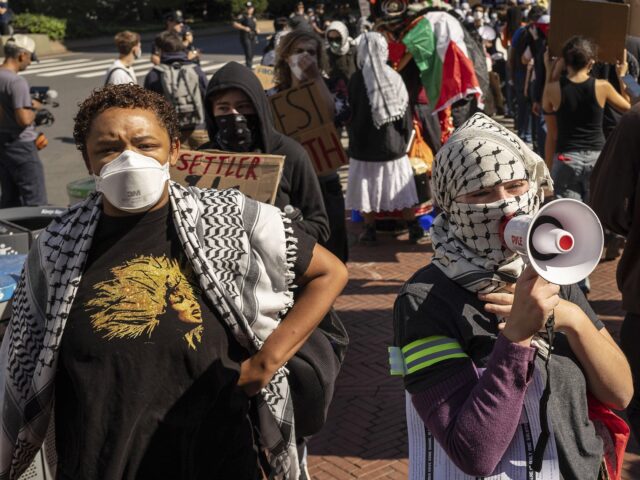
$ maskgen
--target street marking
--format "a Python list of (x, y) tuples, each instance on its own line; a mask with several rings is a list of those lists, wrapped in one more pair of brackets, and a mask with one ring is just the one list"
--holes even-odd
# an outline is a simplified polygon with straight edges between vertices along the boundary
[(76, 60), (72, 60), (64, 63), (64, 65), (60, 64), (56, 66), (47, 65), (42, 68), (36, 68), (30, 69), (20, 73), (21, 75), (25, 75), (41, 73), (46, 71), (50, 71), (62, 68), (66, 68), (67, 65), (73, 64), (77, 64), (87, 62), (91, 59), (78, 59)]
[(37, 66), (49, 63), (59, 62), (62, 60), (58, 58), (53, 58), (55, 59), (50, 59), (40, 60), (37, 62), (31, 64), (37, 67)]
[[(140, 66), (134, 67), (134, 72), (136, 73), (136, 77), (142, 77), (146, 75), (154, 66), (149, 64), (148, 60), (144, 60), (148, 63), (147, 64)], [(103, 72), (96, 72), (92, 73), (88, 73), (75, 76), (81, 78), (93, 78), (98, 77), (105, 74)], [(201, 61), (201, 65), (206, 65), (212, 61), (206, 60)]]
[[(113, 64), (114, 60), (107, 60), (100, 63), (90, 66), (81, 65), (68, 69), (52, 71), (50, 72), (41, 74), (40, 76), (45, 77), (52, 77), (64, 75), (89, 71), (100, 70), (99, 74), (103, 76), (106, 72), (107, 68)], [(133, 63), (140, 63), (144, 62), (148, 63), (148, 59), (139, 59)]]
[(220, 63), (212, 65), (209, 66), (202, 69), (205, 73), (208, 72), (219, 69), (228, 63), (229, 62), (223, 62), (225, 63)]
[[(143, 66), (141, 70), (135, 70), (137, 78), (141, 78), (145, 76), (153, 69), (153, 66), (149, 68), (148, 67), (144, 67)], [(212, 67), (216, 67), (214, 65), (202, 68), (203, 72), (209, 71)], [(205, 65), (211, 62), (210, 60), (203, 60), (205, 61), (201, 61), (200, 65)], [(85, 77), (83, 76), (83, 78), (87, 78)]]

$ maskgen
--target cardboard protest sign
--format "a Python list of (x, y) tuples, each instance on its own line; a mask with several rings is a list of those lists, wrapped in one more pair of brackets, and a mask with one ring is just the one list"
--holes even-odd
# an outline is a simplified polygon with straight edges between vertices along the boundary
[(551, 2), (551, 15), (552, 21), (549, 33), (549, 48), (552, 56), (560, 56), (562, 47), (566, 41), (575, 35), (581, 35), (590, 39), (598, 45), (598, 60), (614, 64), (622, 60), (625, 47), (626, 35), (630, 9), (629, 5), (593, 0), (563, 0)]
[(628, 28), (628, 34), (634, 36), (640, 36), (640, 0), (625, 0), (625, 4), (626, 3), (630, 5), (630, 14)]
[(322, 96), (315, 82), (307, 82), (297, 87), (286, 90), (270, 98), (276, 129), (282, 133), (293, 138), (303, 145), (311, 158), (317, 175), (323, 175), (333, 172), (343, 165), (348, 164), (348, 158), (342, 146), (331, 116), (320, 100)]
[(275, 86), (274, 79), (274, 67), (267, 66), (263, 65), (255, 66), (254, 72), (260, 81), (263, 89), (265, 90), (269, 90)]
[(171, 170), (171, 178), (184, 186), (195, 186), (201, 188), (213, 188), (217, 189), (236, 188), (249, 197), (262, 202), (273, 204), (278, 188), (282, 172), (285, 157), (258, 153), (242, 153), (215, 151), (195, 151), (181, 150), (177, 164)]

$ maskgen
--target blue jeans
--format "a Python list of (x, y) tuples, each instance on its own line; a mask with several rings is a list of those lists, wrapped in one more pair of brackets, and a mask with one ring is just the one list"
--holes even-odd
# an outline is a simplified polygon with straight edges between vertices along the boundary
[(47, 204), (47, 199), (43, 167), (38, 155), (37, 149), (33, 141), (17, 141), (0, 134), (0, 186), (1, 190), (0, 201), (0, 208), (5, 208), (25, 206), (38, 206)]
[(572, 151), (557, 153), (554, 157), (552, 168), (552, 178), (554, 182), (554, 188), (555, 196), (559, 198), (570, 198), (583, 201), (587, 203), (589, 199), (590, 187), (590, 176), (601, 151)]
[[(552, 168), (552, 178), (554, 182), (554, 193), (557, 198), (569, 198), (588, 203), (590, 191), (590, 177), (600, 153), (599, 151), (574, 151), (570, 152), (557, 153), (554, 157)], [(577, 284), (586, 293), (590, 292), (590, 283), (588, 277)]]

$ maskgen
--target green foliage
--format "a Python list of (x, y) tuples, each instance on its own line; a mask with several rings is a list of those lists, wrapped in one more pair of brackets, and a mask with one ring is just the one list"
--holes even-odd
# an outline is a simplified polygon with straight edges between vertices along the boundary
[(17, 14), (14, 18), (13, 25), (16, 30), (34, 34), (47, 34), (51, 40), (62, 40), (65, 36), (67, 24), (66, 20), (39, 14), (21, 13), (23, 14)]

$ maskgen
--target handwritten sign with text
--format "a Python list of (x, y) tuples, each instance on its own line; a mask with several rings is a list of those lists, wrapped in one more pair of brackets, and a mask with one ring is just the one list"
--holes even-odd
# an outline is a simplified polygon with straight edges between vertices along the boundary
[(201, 188), (212, 188), (217, 189), (236, 188), (249, 197), (262, 202), (273, 204), (278, 188), (282, 172), (285, 157), (258, 153), (243, 153), (212, 151), (192, 151), (182, 150), (177, 163), (171, 170), (171, 178), (184, 186), (195, 186)]
[(275, 86), (274, 79), (274, 67), (261, 65), (255, 67), (254, 72), (260, 81), (261, 85), (264, 90), (269, 90)]
[(332, 118), (322, 102), (322, 96), (315, 82), (307, 82), (297, 87), (286, 90), (275, 95), (270, 98), (276, 129), (282, 133), (293, 138), (303, 145), (310, 157), (317, 174), (322, 175), (333, 172), (343, 165), (348, 164), (348, 158), (342, 146)]

